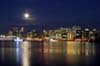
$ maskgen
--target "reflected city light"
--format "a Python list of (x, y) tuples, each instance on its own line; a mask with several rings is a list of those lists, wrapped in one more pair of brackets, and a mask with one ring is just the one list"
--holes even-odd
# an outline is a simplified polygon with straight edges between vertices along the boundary
[(43, 47), (44, 51), (42, 52), (47, 53), (48, 53), (49, 49), (49, 44), (46, 42), (44, 42), (44, 49)]
[(19, 48), (19, 46), (20, 42), (16, 41), (16, 47)]
[(30, 45), (29, 42), (23, 42), (22, 47), (22, 66), (30, 66), (30, 62), (29, 59), (30, 61), (29, 49), (30, 46), (28, 45)]
[[(66, 55), (67, 59), (66, 57), (68, 63), (70, 64), (74, 64), (75, 62), (79, 62), (79, 59), (78, 58), (82, 56), (89, 56), (87, 58), (91, 56), (95, 55), (96, 52), (94, 51), (96, 50), (94, 44), (92, 44), (88, 42), (84, 42), (84, 44), (83, 44), (80, 42), (75, 42), (69, 41), (68, 40), (67, 44), (66, 48), (67, 46), (66, 51), (66, 53), (67, 57)], [(76, 60), (74, 59), (77, 58)]]
[(66, 59), (69, 64), (72, 64), (74, 61), (74, 54), (76, 54), (74, 50), (74, 49), (73, 43), (75, 42), (69, 41), (67, 43), (66, 49), (66, 53), (67, 57), (66, 55), (67, 58)]
[(85, 44), (83, 44), (80, 42), (74, 42), (68, 41), (67, 44), (67, 50), (66, 48), (67, 52), (67, 55), (81, 55), (79, 54), (84, 55), (84, 52), (86, 56), (90, 55), (94, 55), (95, 53), (95, 49), (94, 44), (90, 44), (89, 42), (85, 42)]
[[(39, 66), (43, 65), (47, 65), (46, 66), (50, 65), (52, 66), (53, 64), (57, 64), (57, 65), (61, 63), (61, 64), (65, 63), (66, 64), (72, 65), (73, 66), (73, 64), (76, 64), (75, 66), (77, 66), (77, 62), (78, 63), (80, 63), (80, 61), (85, 60), (84, 62), (88, 63), (88, 60), (90, 60), (94, 58), (96, 54), (96, 47), (95, 43), (84, 42), (78, 41), (62, 41), (52, 42), (48, 41), (40, 42), (35, 42), (25, 41), (21, 42), (17, 42), (15, 43), (14, 41), (12, 45), (18, 47), (16, 48), (1, 48), (1, 54), (2, 52), (1, 57), (2, 57), (1, 59), (3, 63), (7, 57), (7, 60), (16, 60), (14, 61), (17, 65), (18, 66), (32, 66), (41, 65)], [(39, 63), (37, 64), (35, 65), (35, 63)]]
[(90, 57), (91, 55), (95, 55), (96, 51), (95, 53), (95, 48), (94, 44), (92, 44), (88, 42), (74, 41), (69, 41), (65, 42), (67, 41), (61, 42), (57, 41), (59, 42), (51, 42), (47, 43), (49, 42), (44, 42), (44, 48), (43, 46), (44, 52), (43, 50), (44, 54), (45, 63), (54, 63), (51, 61), (58, 61), (62, 56), (63, 53), (65, 55), (66, 54), (65, 58), (66, 58), (67, 63), (71, 64), (78, 63), (80, 61), (80, 57), (85, 56), (83, 57), (88, 57), (86, 56)]
[(73, 42), (72, 41), (68, 41), (67, 44), (67, 50), (66, 48), (67, 52), (67, 55), (73, 55), (74, 53), (74, 49)]
[(20, 48), (16, 48), (16, 59), (18, 63), (19, 61), (20, 55), (19, 57), (20, 53)]
[(3, 48), (1, 48), (2, 55), (1, 59), (2, 58), (3, 61), (5, 57), (4, 58), (5, 52), (4, 53), (5, 49)]
[(91, 55), (95, 55), (95, 47), (93, 43), (86, 42), (85, 47), (85, 54), (86, 56)]

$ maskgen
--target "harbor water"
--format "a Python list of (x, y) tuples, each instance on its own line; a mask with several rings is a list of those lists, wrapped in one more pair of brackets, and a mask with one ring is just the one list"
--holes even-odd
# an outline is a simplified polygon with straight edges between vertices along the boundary
[(100, 62), (100, 46), (98, 42), (98, 44), (96, 43), (83, 42), (75, 41), (60, 41), (52, 42), (48, 41), (40, 42), (33, 42), (25, 41), (21, 42), (5, 41), (0, 41), (0, 66), (98, 66), (100, 65), (99, 60)]

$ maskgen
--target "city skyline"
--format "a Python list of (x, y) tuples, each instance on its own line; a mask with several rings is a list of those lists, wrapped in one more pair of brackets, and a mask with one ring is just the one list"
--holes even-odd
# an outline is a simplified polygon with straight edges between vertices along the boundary
[(100, 1), (98, 0), (99, 1), (94, 0), (0, 0), (0, 66), (100, 66), (99, 60), (100, 52), (99, 50), (100, 48)]

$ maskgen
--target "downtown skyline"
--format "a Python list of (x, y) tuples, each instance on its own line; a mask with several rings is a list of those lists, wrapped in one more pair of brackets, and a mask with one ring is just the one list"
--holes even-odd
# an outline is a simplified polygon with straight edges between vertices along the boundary
[(99, 52), (100, 46), (100, 0), (0, 0), (0, 66), (100, 66), (100, 62), (99, 64), (100, 58), (99, 59), (100, 54), (100, 50)]

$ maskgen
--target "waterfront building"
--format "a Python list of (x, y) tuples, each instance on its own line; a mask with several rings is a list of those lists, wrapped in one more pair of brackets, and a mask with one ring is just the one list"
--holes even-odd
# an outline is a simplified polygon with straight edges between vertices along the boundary
[(87, 28), (85, 28), (84, 34), (84, 38), (88, 40), (89, 38), (89, 31), (91, 31)]
[(75, 36), (75, 38), (81, 38), (82, 36), (81, 27), (79, 26), (74, 25), (72, 28), (72, 30)]
[(95, 35), (96, 34), (92, 32), (94, 31), (90, 31), (89, 34), (89, 40), (90, 40), (94, 41), (96, 37)]
[(75, 34), (71, 31), (70, 30), (67, 34), (67, 40), (74, 40), (75, 36)]
[(80, 30), (76, 30), (76, 38), (82, 39), (82, 31)]

